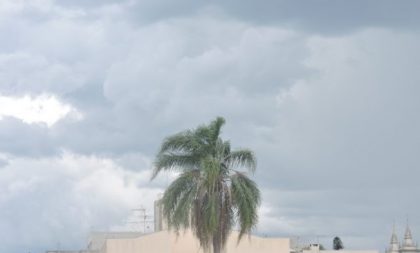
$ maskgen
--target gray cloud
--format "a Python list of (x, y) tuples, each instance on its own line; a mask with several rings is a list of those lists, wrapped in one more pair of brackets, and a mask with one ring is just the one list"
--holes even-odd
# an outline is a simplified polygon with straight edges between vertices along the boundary
[(310, 32), (328, 33), (339, 34), (366, 27), (396, 27), (405, 29), (410, 27), (418, 29), (418, 16), (415, 11), (419, 6), (418, 1), (405, 1), (404, 3), (398, 4), (391, 0), (381, 1), (364, 1), (360, 0), (352, 1), (300, 1), (265, 1), (264, 4), (249, 0), (244, 1), (224, 1), (227, 10), (235, 16), (262, 23), (286, 24), (296, 28), (300, 28)]
[(86, 1), (60, 1), (56, 3), (76, 7), (92, 9), (94, 7), (101, 8), (108, 3), (111, 7), (122, 6), (129, 6), (131, 20), (135, 23), (152, 23), (163, 19), (176, 18), (208, 12), (222, 13), (226, 16), (236, 19), (257, 24), (284, 25), (296, 29), (301, 29), (311, 33), (332, 34), (342, 34), (366, 27), (385, 27), (403, 29), (418, 29), (419, 19), (416, 10), (420, 7), (417, 0), (409, 0), (399, 4), (392, 0), (380, 1), (373, 0), (365, 1), (361, 0), (349, 1), (331, 1), (325, 0), (316, 2), (285, 0), (270, 0), (263, 3), (251, 0), (239, 1), (234, 0), (228, 1), (200, 1), (182, 0), (175, 3), (162, 0), (154, 1), (110, 1), (89, 1), (88, 5)]
[(31, 124), (31, 125), (24, 123), (20, 120), (9, 117), (4, 117), (0, 122), (0, 152), (10, 154), (12, 155), (36, 157), (53, 156), (59, 153), (60, 147), (55, 144), (49, 133), (48, 128), (45, 124)]
[(276, 231), (280, 233), (312, 234), (312, 241), (317, 235), (325, 235), (330, 239), (336, 234), (342, 234), (351, 244), (381, 249), (386, 246), (392, 221), (396, 219), (403, 225), (405, 214), (413, 218), (410, 223), (418, 231), (415, 197), (417, 176), (419, 141), (416, 133), (420, 123), (415, 115), (420, 105), (416, 100), (418, 78), (412, 74), (419, 64), (416, 46), (418, 35), (400, 33), (396, 38), (393, 32), (368, 30), (346, 38), (310, 40), (312, 51), (307, 63), (320, 70), (320, 75), (306, 80), (279, 97), (280, 106), (277, 117), (276, 127), (267, 130), (267, 135), (271, 136), (271, 142), (255, 139), (260, 160), (259, 181), (269, 189), (266, 203), (272, 207), (269, 217), (284, 217), (287, 222), (277, 223), (286, 227), (283, 231), (274, 226), (261, 227), (262, 231)]
[[(412, 75), (418, 63), (415, 47), (418, 36), (402, 34), (396, 39), (393, 33), (385, 32), (367, 31), (353, 37), (349, 41), (340, 39), (322, 40), (321, 45), (317, 39), (311, 41), (314, 49), (312, 59), (307, 60), (309, 65), (320, 66), (324, 73), (318, 78), (307, 80), (282, 98), (283, 105), (278, 114), (279, 124), (270, 134), (282, 145), (276, 148), (281, 151), (275, 164), (281, 165), (294, 157), (306, 156), (303, 160), (295, 159), (288, 167), (292, 170), (301, 169), (305, 174), (309, 184), (317, 185), (309, 179), (315, 177), (329, 179), (329, 185), (354, 187), (354, 183), (359, 183), (358, 187), (368, 186), (373, 182), (377, 185), (386, 186), (401, 173), (406, 174), (414, 173), (419, 161), (416, 155), (419, 142), (416, 130), (419, 124), (418, 118), (414, 116), (419, 108), (415, 95), (418, 91), (418, 78)], [(393, 183), (399, 186), (415, 182), (408, 179)], [(346, 182), (332, 182), (330, 178), (346, 177)], [(378, 46), (384, 39), (388, 43)], [(405, 47), (396, 47), (400, 42)], [(356, 181), (347, 180), (352, 178)]]
[[(330, 235), (342, 235), (347, 247), (371, 247), (381, 249), (386, 245), (393, 218), (403, 220), (406, 213), (412, 218), (413, 232), (420, 231), (417, 215), (419, 206), (415, 201), (419, 144), (418, 95), (419, 39), (417, 28), (416, 2), (408, 1), (401, 3), (362, 1), (330, 2), (268, 1), (264, 4), (248, 1), (213, 2), (211, 6), (203, 2), (180, 1), (176, 6), (160, 1), (88, 3), (54, 1), (49, 4), (10, 10), (1, 9), (0, 32), (10, 35), (0, 42), (0, 94), (13, 96), (51, 94), (72, 105), (84, 115), (82, 120), (63, 119), (50, 128), (38, 124), (26, 124), (12, 117), (0, 119), (0, 149), (6, 163), (0, 170), (2, 196), (9, 196), (0, 203), (4, 219), (0, 219), (0, 232), (11, 231), (1, 251), (20, 252), (30, 247), (34, 251), (53, 246), (59, 241), (66, 247), (77, 247), (83, 244), (83, 236), (91, 227), (79, 227), (80, 223), (103, 227), (122, 218), (138, 196), (146, 196), (149, 203), (170, 179), (163, 177), (153, 184), (148, 181), (151, 162), (160, 142), (165, 136), (206, 122), (219, 115), (226, 117), (227, 123), (223, 133), (237, 147), (248, 147), (256, 151), (259, 163), (256, 179), (264, 193), (261, 222), (258, 233), (287, 236), (308, 236), (308, 242), (318, 236), (328, 245)], [(114, 197), (104, 194), (105, 185), (93, 180), (106, 166), (104, 184), (118, 183)], [(39, 222), (23, 211), (29, 209), (40, 218)], [(97, 189), (83, 188), (90, 179)], [(99, 217), (93, 217), (98, 210), (110, 210)], [(78, 154), (76, 159), (67, 158), (65, 153)], [(14, 240), (23, 232), (24, 242)], [(59, 192), (53, 191), (58, 183), (63, 186)], [(97, 199), (91, 198), (93, 192), (101, 196)], [(133, 183), (128, 177), (140, 177)], [(72, 175), (75, 166), (81, 170)], [(79, 208), (83, 215), (74, 215)], [(40, 222), (47, 225), (40, 231)]]

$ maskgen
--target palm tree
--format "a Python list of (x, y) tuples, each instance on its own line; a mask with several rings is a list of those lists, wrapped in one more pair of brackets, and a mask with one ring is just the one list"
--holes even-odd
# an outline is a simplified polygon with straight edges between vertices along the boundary
[(232, 228), (238, 226), (239, 230), (238, 243), (244, 235), (250, 233), (257, 223), (258, 217), (257, 210), (260, 203), (260, 193), (255, 182), (248, 178), (247, 173), (238, 169), (245, 169), (252, 174), (256, 168), (256, 159), (252, 151), (245, 149), (232, 151), (230, 141), (225, 141), (220, 138), (221, 128), (225, 122), (224, 118), (219, 117), (207, 125), (202, 125), (195, 129), (184, 131), (166, 138), (163, 142), (155, 161), (155, 167), (152, 178), (156, 177), (162, 170), (180, 172), (179, 176), (173, 181), (165, 191), (161, 201), (163, 208), (163, 214), (168, 224), (169, 228), (174, 229), (177, 233), (182, 229), (191, 228), (201, 245), (206, 250), (213, 249), (213, 253), (220, 253), (226, 243)]

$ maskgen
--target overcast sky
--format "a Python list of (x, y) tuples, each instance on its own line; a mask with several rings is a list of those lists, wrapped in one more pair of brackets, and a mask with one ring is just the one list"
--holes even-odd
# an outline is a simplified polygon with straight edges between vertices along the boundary
[(106, 230), (121, 226), (132, 208), (142, 205), (152, 212), (152, 203), (172, 178), (162, 175), (150, 183), (152, 162), (160, 143), (165, 136), (208, 122), (218, 116), (224, 116), (227, 122), (223, 130), (223, 137), (231, 140), (233, 146), (251, 148), (257, 154), (258, 166), (255, 178), (262, 191), (263, 197), (257, 234), (270, 236), (299, 237), (302, 243), (320, 242), (330, 249), (333, 236), (340, 235), (346, 248), (383, 250), (388, 244), (394, 220), (401, 239), (408, 216), (415, 240), (420, 239), (419, 169), (420, 165), (420, 1), (362, 0), (343, 1), (227, 0), (221, 1), (177, 0), (0, 0), (0, 239), (0, 252), (42, 252), (47, 249), (79, 249), (85, 247), (89, 230)]

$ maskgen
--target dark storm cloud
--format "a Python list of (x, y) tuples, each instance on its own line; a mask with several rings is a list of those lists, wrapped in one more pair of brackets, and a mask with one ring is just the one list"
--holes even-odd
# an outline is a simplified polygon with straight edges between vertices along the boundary
[[(68, 247), (82, 246), (81, 235), (89, 229), (88, 225), (115, 222), (129, 203), (139, 201), (136, 194), (146, 194), (150, 203), (165, 179), (153, 185), (148, 182), (152, 160), (161, 140), (168, 135), (208, 122), (216, 116), (223, 116), (228, 120), (222, 135), (236, 147), (248, 147), (256, 152), (259, 162), (256, 178), (264, 193), (260, 232), (269, 235), (343, 235), (349, 248), (383, 248), (387, 242), (392, 221), (408, 214), (413, 217), (413, 232), (420, 231), (416, 198), (420, 148), (419, 129), (419, 46), (417, 1), (263, 1), (227, 1), (211, 2), (183, 0), (175, 2), (155, 1), (48, 1), (26, 8), (12, 1), (10, 10), (0, 5), (0, 31), (9, 35), (0, 41), (0, 95), (18, 97), (25, 95), (52, 94), (82, 114), (79, 120), (64, 118), (53, 125), (28, 124), (9, 116), (0, 120), (0, 150), (8, 163), (0, 169), (2, 182), (0, 204), (4, 219), (0, 219), (0, 232), (11, 231), (2, 251), (23, 252), (18, 234), (25, 232), (28, 247), (41, 249), (40, 243), (55, 247), (59, 235), (73, 231)], [(76, 220), (75, 209), (67, 210), (69, 203), (83, 210), (83, 222)], [(118, 209), (93, 220), (92, 214), (111, 207)], [(20, 210), (28, 210), (41, 218), (39, 222)], [(34, 231), (39, 224), (46, 225), (41, 234)], [(54, 190), (57, 184), (63, 185), (63, 195)], [(47, 208), (52, 221), (41, 215)], [(10, 157), (17, 157), (23, 164), (10, 161)], [(67, 158), (66, 151), (81, 157)], [(142, 178), (129, 184), (130, 178)], [(23, 229), (26, 224), (34, 225), (29, 229)], [(78, 227), (82, 223), (88, 227)]]
[(323, 0), (319, 1), (289, 0), (270, 0), (262, 2), (251, 0), (240, 1), (236, 0), (224, 1), (198, 1), (184, 0), (173, 2), (158, 0), (151, 1), (57, 1), (58, 4), (91, 8), (111, 4), (117, 5), (122, 3), (130, 6), (130, 15), (133, 21), (142, 24), (170, 18), (178, 18), (208, 11), (222, 12), (228, 17), (257, 24), (282, 25), (303, 30), (310, 33), (335, 34), (341, 34), (368, 27), (384, 27), (404, 29), (419, 29), (420, 18), (417, 11), (420, 7), (420, 3), (415, 0), (410, 0), (399, 2), (388, 0), (383, 1), (371, 0), (340, 1)]
[(308, 32), (333, 33), (345, 33), (357, 29), (368, 27), (393, 27), (405, 29), (410, 28), (418, 28), (420, 18), (416, 10), (420, 8), (420, 3), (414, 0), (401, 2), (396, 2), (391, 0), (381, 1), (370, 0), (366, 1), (362, 0), (348, 1), (330, 1), (326, 0), (316, 1), (306, 1), (302, 0), (292, 1), (267, 1), (261, 2), (249, 0), (243, 1), (223, 1), (224, 8), (232, 15), (247, 20), (255, 21), (259, 23), (285, 24), (295, 28), (301, 28)]

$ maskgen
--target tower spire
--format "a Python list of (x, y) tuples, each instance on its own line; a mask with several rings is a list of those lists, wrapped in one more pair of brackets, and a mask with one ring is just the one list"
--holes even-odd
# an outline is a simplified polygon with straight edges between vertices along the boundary
[(392, 233), (389, 247), (387, 251), (387, 253), (398, 253), (399, 251), (399, 244), (397, 236), (395, 230), (395, 223), (394, 221), (393, 226)]
[(416, 247), (413, 241), (412, 234), (409, 225), (408, 219), (407, 217), (407, 221), (406, 228), (404, 237), (403, 248), (404, 249), (416, 249)]
[(395, 222), (394, 220), (393, 226), (391, 240), (391, 244), (395, 243), (398, 244), (398, 238), (397, 240), (395, 225), (396, 227)]

